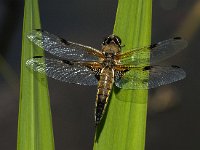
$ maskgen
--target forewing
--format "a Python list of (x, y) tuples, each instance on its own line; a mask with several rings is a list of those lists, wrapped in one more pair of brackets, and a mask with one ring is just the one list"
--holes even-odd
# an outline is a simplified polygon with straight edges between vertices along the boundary
[(156, 66), (146, 66), (148, 67), (140, 68), (133, 68), (126, 72), (124, 74), (121, 78), (117, 79), (116, 78), (115, 84), (117, 87), (127, 89), (149, 89), (157, 87), (163, 85), (169, 84), (171, 83), (182, 79), (185, 78), (186, 74), (185, 74), (184, 70), (179, 67), (175, 66), (166, 67)]
[(43, 57), (34, 57), (36, 58), (29, 59), (26, 63), (27, 66), (33, 70), (40, 73), (45, 74), (50, 77), (55, 79), (58, 80), (70, 83), (73, 83), (81, 85), (97, 85), (98, 82), (96, 78), (95, 79), (95, 74), (88, 68), (87, 67), (75, 64), (74, 65), (68, 64), (61, 60), (45, 58)]
[(178, 53), (178, 52), (186, 47), (187, 47), (187, 41), (181, 38), (177, 37), (175, 38), (169, 39), (150, 46), (145, 47), (141, 48), (137, 48), (127, 52), (123, 53), (118, 56), (118, 57), (122, 58), (120, 60), (122, 64), (129, 64), (137, 66), (153, 65), (157, 63), (158, 62), (162, 61), (171, 57)]
[(98, 57), (102, 57), (103, 56), (101, 52), (91, 47), (82, 45), (77, 43), (70, 42), (56, 36), (45, 31), (40, 30), (38, 29), (39, 30), (34, 30), (29, 34), (27, 35), (28, 39), (29, 39), (38, 46), (42, 48), (46, 51), (53, 55), (55, 55), (64, 59), (71, 60), (92, 61), (97, 61), (98, 59)]

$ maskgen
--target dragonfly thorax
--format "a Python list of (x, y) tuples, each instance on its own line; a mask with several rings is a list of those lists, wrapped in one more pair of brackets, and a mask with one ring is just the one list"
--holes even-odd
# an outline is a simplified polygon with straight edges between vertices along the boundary
[(106, 45), (102, 45), (102, 51), (105, 56), (106, 52), (108, 54), (109, 53), (113, 53), (111, 54), (115, 55), (121, 52), (121, 48), (114, 43), (112, 41), (110, 44)]
[(115, 64), (115, 62), (113, 58), (109, 57), (107, 58), (103, 61), (103, 66), (106, 67), (113, 68), (113, 67)]
[(103, 52), (104, 55), (106, 59), (114, 59), (115, 53), (116, 52), (111, 51), (109, 52)]

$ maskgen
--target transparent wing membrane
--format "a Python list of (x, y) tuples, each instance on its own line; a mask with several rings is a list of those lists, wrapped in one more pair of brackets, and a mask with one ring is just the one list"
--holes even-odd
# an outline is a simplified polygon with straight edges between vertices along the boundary
[[(183, 79), (186, 75), (184, 71), (180, 68), (176, 66), (163, 67), (159, 66), (151, 66), (170, 57), (174, 55), (187, 46), (187, 42), (183, 39), (179, 38), (172, 38), (158, 43), (153, 45), (141, 48), (137, 48), (124, 53), (114, 55), (114, 58), (107, 58), (105, 50), (104, 53), (100, 51), (91, 47), (68, 41), (58, 37), (45, 31), (39, 30), (34, 30), (32, 33), (28, 34), (28, 38), (37, 45), (42, 48), (49, 53), (58, 57), (62, 58), (63, 60), (45, 58), (41, 57), (35, 57), (27, 61), (26, 65), (32, 69), (37, 72), (46, 74), (48, 76), (61, 81), (83, 85), (97, 85), (100, 78), (101, 69), (105, 67), (109, 67), (115, 70), (115, 83), (117, 87), (127, 89), (149, 89), (174, 82)], [(113, 48), (108, 45), (108, 50)]]
[(116, 80), (115, 83), (116, 86), (120, 88), (129, 89), (149, 89), (157, 87), (163, 85), (169, 84), (176, 81), (183, 79), (186, 75), (184, 71), (180, 68), (176, 66), (165, 67), (157, 66), (146, 66), (148, 67), (140, 68), (133, 68), (129, 71), (125, 73), (124, 74), (121, 78)]
[(82, 45), (77, 43), (70, 42), (56, 36), (45, 31), (39, 30), (35, 30), (34, 31), (27, 35), (28, 39), (29, 39), (38, 46), (42, 48), (46, 51), (53, 55), (60, 57), (64, 59), (71, 60), (94, 61), (96, 61), (100, 58), (97, 57), (103, 57), (102, 53), (99, 51), (91, 47)]
[(117, 57), (122, 58), (120, 59), (122, 64), (128, 64), (138, 66), (153, 65), (159, 62), (167, 59), (173, 56), (183, 49), (187, 46), (187, 41), (183, 39), (177, 37), (175, 38), (169, 39), (150, 46), (145, 47), (141, 48), (137, 48), (121, 54)]
[(31, 59), (29, 59), (26, 63), (26, 65), (33, 70), (40, 73), (45, 74), (50, 77), (55, 79), (58, 80), (70, 83), (73, 83), (81, 85), (97, 85), (98, 82), (95, 76), (94, 72), (93, 72), (88, 68), (84, 66), (73, 64), (73, 65), (66, 63), (66, 61), (59, 60), (55, 59), (51, 59), (42, 57), (35, 57)]

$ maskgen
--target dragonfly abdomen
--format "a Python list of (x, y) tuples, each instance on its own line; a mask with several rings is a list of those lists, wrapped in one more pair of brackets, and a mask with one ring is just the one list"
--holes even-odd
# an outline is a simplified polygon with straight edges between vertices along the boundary
[(98, 87), (97, 91), (96, 102), (95, 119), (96, 125), (99, 124), (99, 123), (101, 120), (105, 111), (108, 101), (109, 96), (113, 85), (114, 79), (114, 70), (110, 68), (103, 68), (100, 75), (100, 79), (98, 83)]

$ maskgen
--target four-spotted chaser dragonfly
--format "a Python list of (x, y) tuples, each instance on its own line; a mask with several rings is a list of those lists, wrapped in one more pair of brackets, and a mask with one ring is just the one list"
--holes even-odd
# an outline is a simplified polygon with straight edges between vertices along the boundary
[(35, 71), (41, 73), (43, 73), (50, 77), (61, 81), (83, 85), (97, 85), (97, 90), (95, 116), (95, 123), (98, 125), (104, 113), (113, 84), (119, 88), (128, 89), (148, 89), (171, 83), (182, 79), (186, 76), (184, 71), (179, 66), (167, 66), (163, 67), (155, 65), (158, 62), (166, 59), (174, 55), (182, 49), (183, 49), (187, 46), (187, 42), (180, 38), (174, 38), (163, 41), (156, 44), (140, 48), (136, 48), (126, 52), (121, 52), (122, 47), (120, 38), (114, 34), (110, 35), (103, 41), (101, 50), (80, 44), (68, 41), (42, 30), (35, 30), (31, 33), (27, 35), (29, 39), (38, 46), (42, 48), (47, 52), (59, 58), (46, 58), (42, 56), (36, 56), (26, 62), (26, 65)]

